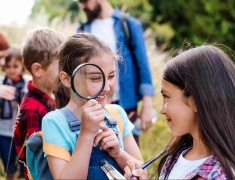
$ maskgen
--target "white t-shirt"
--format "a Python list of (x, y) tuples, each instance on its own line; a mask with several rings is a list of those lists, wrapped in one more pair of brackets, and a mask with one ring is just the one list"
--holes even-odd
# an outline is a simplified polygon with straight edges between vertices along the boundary
[(114, 22), (114, 20), (110, 17), (111, 18), (99, 19), (95, 19), (91, 24), (91, 34), (95, 35), (95, 36), (104, 41), (113, 52), (116, 52), (116, 38), (113, 26)]
[[(111, 50), (115, 53), (116, 53), (116, 37), (113, 26), (114, 24), (114, 22), (113, 18), (109, 17), (111, 18), (99, 19), (95, 19), (91, 24), (91, 34), (95, 35), (97, 37), (106, 43)], [(116, 83), (115, 90), (112, 101), (118, 101), (119, 99), (119, 83)], [(116, 77), (116, 82), (119, 82), (118, 72), (118, 68), (117, 70)], [(116, 67), (118, 67), (117, 65)]]
[(183, 157), (186, 152), (189, 150), (187, 149), (188, 150), (183, 151), (178, 159), (176, 163), (173, 167), (169, 175), (168, 179), (182, 179), (188, 174), (200, 166), (205, 161), (210, 157), (207, 157), (202, 159), (196, 160), (188, 160)]

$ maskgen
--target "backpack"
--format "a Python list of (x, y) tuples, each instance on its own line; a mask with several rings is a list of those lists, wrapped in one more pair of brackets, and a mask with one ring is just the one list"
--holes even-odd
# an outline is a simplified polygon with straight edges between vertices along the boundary
[[(38, 131), (30, 136), (27, 141), (26, 144), (26, 162), (28, 169), (28, 175), (29, 179), (36, 180), (46, 179), (47, 180), (52, 180), (53, 178), (50, 171), (47, 161), (47, 158), (44, 158), (43, 145), (43, 138), (42, 131)], [(109, 113), (106, 113), (106, 118), (108, 119), (109, 123), (112, 123), (118, 126), (118, 127), (123, 138), (123, 123), (121, 117), (118, 112), (115, 108), (109, 105), (105, 105), (105, 110)], [(65, 115), (70, 127), (71, 131), (75, 131), (80, 129), (80, 121), (74, 119), (70, 117), (67, 108), (63, 108), (59, 110)]]
[(130, 51), (132, 52), (131, 39), (131, 35), (128, 22), (129, 14), (125, 13), (120, 12), (122, 13), (120, 13), (120, 18), (122, 27), (125, 37), (126, 42)]

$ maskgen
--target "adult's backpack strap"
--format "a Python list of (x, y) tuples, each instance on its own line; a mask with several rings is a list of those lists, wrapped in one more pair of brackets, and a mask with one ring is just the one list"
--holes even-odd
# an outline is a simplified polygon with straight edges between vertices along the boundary
[(122, 135), (123, 135), (124, 131), (124, 128), (121, 116), (120, 115), (118, 112), (113, 106), (109, 105), (105, 105), (105, 108), (109, 113), (117, 122), (117, 124), (119, 128)]
[(128, 22), (129, 14), (121, 12), (120, 14), (120, 18), (123, 31), (125, 36), (126, 42), (128, 46), (128, 47), (131, 51), (132, 47), (131, 49), (131, 35), (129, 26)]
[(75, 116), (68, 108), (64, 107), (65, 108), (61, 108), (60, 111), (66, 116), (66, 120), (67, 120), (70, 127), (71, 131), (75, 131), (80, 130), (81, 123)]
[(129, 15), (129, 14), (121, 12), (120, 15), (121, 25), (125, 36), (125, 40), (127, 44), (129, 50), (130, 50), (133, 61), (135, 65), (136, 66), (137, 66), (136, 57), (136, 55), (133, 50), (134, 49), (132, 45), (132, 35), (129, 25), (128, 21)]

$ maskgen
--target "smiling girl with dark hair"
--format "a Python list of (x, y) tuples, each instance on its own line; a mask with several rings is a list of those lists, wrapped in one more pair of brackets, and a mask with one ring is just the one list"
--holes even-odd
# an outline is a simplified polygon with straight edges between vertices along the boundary
[[(203, 45), (186, 51), (178, 55), (168, 62), (164, 70), (161, 86), (161, 91), (163, 98), (163, 103), (160, 112), (165, 115), (167, 123), (170, 129), (173, 138), (171, 142), (168, 146), (169, 150), (160, 162), (158, 170), (158, 179), (235, 179), (235, 138), (234, 134), (235, 126), (235, 65), (227, 55), (220, 49), (211, 45)], [(144, 179), (148, 178), (146, 172), (142, 170), (130, 171), (135, 169), (133, 161), (128, 161), (129, 166), (125, 168), (126, 178), (132, 173), (139, 179)]]

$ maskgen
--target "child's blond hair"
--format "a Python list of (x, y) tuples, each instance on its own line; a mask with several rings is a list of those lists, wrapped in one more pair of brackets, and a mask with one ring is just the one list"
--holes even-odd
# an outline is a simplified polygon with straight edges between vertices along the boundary
[(39, 28), (41, 29), (36, 29), (32, 31), (27, 35), (25, 40), (23, 44), (23, 51), (22, 53), (24, 61), (24, 64), (27, 70), (32, 74), (31, 67), (33, 63), (38, 63), (42, 65), (42, 68), (46, 68), (52, 63), (53, 59), (54, 51), (58, 49), (58, 48), (66, 39), (66, 37), (61, 33), (53, 29), (47, 28)]

